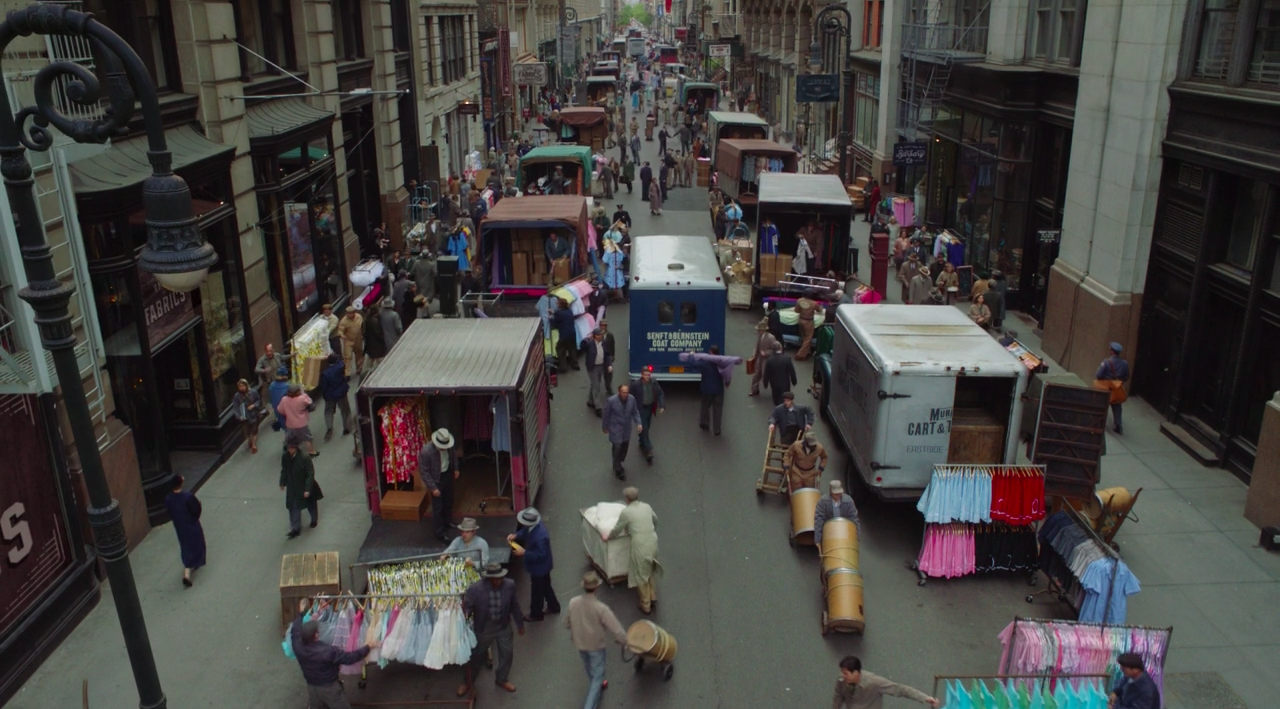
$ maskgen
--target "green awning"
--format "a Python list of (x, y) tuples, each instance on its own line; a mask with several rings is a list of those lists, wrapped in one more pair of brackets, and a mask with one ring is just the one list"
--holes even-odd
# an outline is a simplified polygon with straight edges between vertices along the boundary
[[(69, 163), (69, 169), (75, 194), (79, 199), (124, 188), (139, 187), (146, 178), (151, 175), (152, 169), (147, 157), (148, 143), (144, 135), (123, 140), (113, 141), (104, 153)], [(229, 162), (235, 150), (234, 146), (226, 145), (209, 140), (192, 124), (166, 130), (167, 145), (172, 154), (172, 168), (177, 171), (211, 159), (222, 157)]]
[(269, 147), (284, 140), (289, 140), (330, 127), (334, 118), (334, 113), (310, 105), (302, 97), (275, 99), (249, 106), (246, 112), (251, 147)]
[[(312, 161), (317, 161), (328, 157), (329, 152), (322, 148), (308, 146), (308, 158)], [(301, 148), (294, 148), (283, 152), (279, 156), (281, 160), (298, 160), (301, 156)]]

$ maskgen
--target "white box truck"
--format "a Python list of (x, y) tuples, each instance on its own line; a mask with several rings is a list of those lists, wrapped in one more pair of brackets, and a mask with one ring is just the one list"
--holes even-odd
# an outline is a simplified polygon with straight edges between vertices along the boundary
[(884, 499), (917, 499), (928, 483), (935, 463), (1010, 464), (1016, 461), (1022, 398), (1030, 376), (1027, 367), (955, 307), (881, 304), (840, 306), (837, 311), (832, 355), (821, 357), (817, 365), (823, 386), (822, 410), (850, 455), (849, 484), (868, 488)]

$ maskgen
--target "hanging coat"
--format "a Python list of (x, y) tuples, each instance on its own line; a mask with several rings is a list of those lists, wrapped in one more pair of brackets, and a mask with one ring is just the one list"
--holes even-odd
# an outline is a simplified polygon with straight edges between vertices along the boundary
[(206, 543), (202, 526), (199, 520), (202, 512), (202, 505), (193, 493), (184, 491), (171, 492), (166, 496), (165, 504), (171, 518), (179, 543), (183, 567), (187, 569), (198, 569), (206, 564)]
[(656, 515), (648, 504), (637, 500), (630, 503), (623, 509), (614, 528), (608, 537), (612, 539), (624, 536), (631, 537), (630, 557), (628, 571), (628, 586), (633, 588), (648, 582), (654, 576), (661, 575), (662, 569), (656, 558), (658, 551), (658, 539), (655, 526)]

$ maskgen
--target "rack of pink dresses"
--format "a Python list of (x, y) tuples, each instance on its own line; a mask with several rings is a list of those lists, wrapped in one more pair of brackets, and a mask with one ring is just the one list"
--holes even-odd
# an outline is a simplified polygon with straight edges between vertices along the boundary
[(1163, 671), (1173, 628), (1130, 625), (1114, 625), (1055, 619), (1032, 619), (1017, 617), (998, 635), (1003, 645), (999, 668), (1002, 673), (1051, 677), (1064, 677), (1076, 674), (1103, 674), (1115, 680), (1121, 676), (1116, 661), (1122, 653), (1135, 653), (1141, 657), (1146, 671), (1151, 677), (1163, 697)]

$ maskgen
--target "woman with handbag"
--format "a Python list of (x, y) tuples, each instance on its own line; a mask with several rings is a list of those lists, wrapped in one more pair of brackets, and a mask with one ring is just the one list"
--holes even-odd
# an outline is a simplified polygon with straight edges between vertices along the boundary
[(1129, 378), (1129, 364), (1121, 357), (1122, 347), (1119, 342), (1111, 342), (1110, 347), (1110, 356), (1102, 362), (1095, 375), (1094, 387), (1110, 391), (1110, 405), (1114, 421), (1114, 432), (1122, 435), (1122, 405), (1127, 399), (1127, 393), (1123, 386)]
[(267, 414), (266, 408), (263, 404), (261, 396), (256, 390), (251, 389), (247, 380), (242, 379), (237, 382), (237, 392), (232, 399), (232, 408), (233, 414), (240, 423), (247, 447), (253, 455), (257, 453), (256, 445), (260, 423)]

